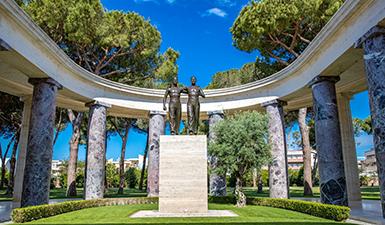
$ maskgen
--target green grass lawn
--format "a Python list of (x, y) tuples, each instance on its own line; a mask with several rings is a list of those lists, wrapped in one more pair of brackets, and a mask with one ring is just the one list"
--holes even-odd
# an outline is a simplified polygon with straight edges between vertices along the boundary
[(276, 224), (281, 225), (324, 224), (338, 224), (333, 221), (312, 216), (305, 214), (287, 210), (260, 206), (247, 206), (243, 208), (238, 208), (232, 205), (214, 204), (210, 204), (208, 208), (219, 210), (230, 210), (239, 215), (238, 217), (194, 218), (129, 218), (129, 215), (140, 210), (157, 210), (158, 206), (156, 205), (135, 205), (113, 206), (94, 208), (85, 209), (43, 219), (23, 224)]
[[(146, 197), (146, 192), (135, 189), (125, 189), (122, 195), (117, 194), (118, 188), (111, 188), (106, 191), (105, 198), (133, 197)], [(362, 198), (369, 200), (380, 200), (379, 187), (375, 186), (376, 187), (361, 187)], [(269, 191), (267, 187), (263, 187), (263, 193), (257, 193), (257, 188), (249, 187), (244, 188), (245, 194), (249, 197), (269, 197)], [(66, 198), (66, 189), (62, 188), (60, 189), (52, 189), (50, 192), (50, 199), (62, 199)], [(290, 197), (303, 197), (303, 187), (290, 187)], [(11, 197), (5, 195), (6, 190), (0, 190), (0, 201), (12, 201)], [(314, 187), (313, 189), (314, 197), (318, 198), (320, 196), (319, 187)], [(83, 189), (78, 187), (77, 192), (77, 196), (74, 198), (83, 198)], [(232, 189), (228, 187), (228, 193), (232, 193)]]

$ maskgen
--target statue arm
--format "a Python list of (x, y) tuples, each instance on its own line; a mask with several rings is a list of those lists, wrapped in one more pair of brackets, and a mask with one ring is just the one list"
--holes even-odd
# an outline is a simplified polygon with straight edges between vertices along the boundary
[(165, 94), (164, 93), (163, 104), (163, 110), (167, 110), (166, 105), (167, 98), (169, 94), (169, 88), (167, 88)]
[(181, 93), (185, 93), (188, 94), (188, 88), (187, 87), (183, 87), (181, 90)]

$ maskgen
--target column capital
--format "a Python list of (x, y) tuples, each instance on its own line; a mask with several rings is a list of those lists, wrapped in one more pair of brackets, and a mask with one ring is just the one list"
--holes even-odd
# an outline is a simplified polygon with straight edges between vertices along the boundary
[(368, 39), (381, 35), (385, 35), (385, 28), (381, 26), (377, 25), (373, 27), (360, 38), (357, 41), (354, 45), (355, 48), (362, 48), (364, 42)]
[(95, 100), (92, 101), (85, 104), (86, 107), (92, 107), (97, 105), (102, 106), (106, 108), (111, 108), (111, 104), (106, 103), (101, 101)]
[(222, 110), (217, 110), (213, 111), (208, 111), (207, 114), (209, 117), (215, 115), (224, 115), (224, 111)]
[(263, 107), (266, 107), (272, 105), (277, 105), (282, 107), (288, 104), (287, 103), (287, 102), (277, 99), (273, 100), (271, 100), (261, 103), (262, 108)]
[(53, 79), (51, 78), (30, 78), (29, 77), (28, 82), (31, 84), (35, 86), (36, 85), (41, 83), (45, 83), (55, 86), (59, 89), (62, 89), (63, 87), (62, 85)]
[(322, 75), (318, 76), (314, 78), (308, 83), (308, 87), (310, 87), (310, 88), (314, 85), (321, 82), (328, 81), (326, 82), (337, 83), (340, 79), (340, 77), (338, 76), (320, 76)]
[(159, 115), (166, 116), (167, 114), (167, 112), (166, 111), (162, 111), (152, 110), (148, 112), (150, 113), (149, 114), (150, 116), (155, 115)]

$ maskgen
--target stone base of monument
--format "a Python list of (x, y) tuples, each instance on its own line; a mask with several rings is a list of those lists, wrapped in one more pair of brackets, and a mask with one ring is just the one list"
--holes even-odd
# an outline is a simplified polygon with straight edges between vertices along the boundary
[(172, 218), (172, 217), (176, 218), (181, 217), (237, 217), (238, 215), (228, 210), (209, 210), (205, 213), (162, 213), (158, 211), (154, 210), (143, 210), (135, 213), (130, 216), (130, 218), (152, 218), (156, 217), (160, 218), (163, 217), (167, 217)]
[(226, 210), (208, 210), (208, 191), (207, 168), (207, 136), (191, 136), (179, 135), (177, 136), (160, 136), (159, 175), (159, 211), (140, 211), (130, 216), (135, 218), (142, 217), (210, 217), (233, 216), (238, 215)]

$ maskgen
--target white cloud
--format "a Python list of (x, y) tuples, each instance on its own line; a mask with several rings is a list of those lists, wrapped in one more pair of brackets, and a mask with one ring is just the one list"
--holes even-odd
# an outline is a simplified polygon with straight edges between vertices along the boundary
[(177, 0), (165, 0), (170, 4), (171, 4), (175, 2)]
[(210, 8), (212, 9), (208, 9), (202, 16), (215, 15), (221, 17), (226, 17), (227, 15), (227, 14), (224, 10), (217, 8)]

